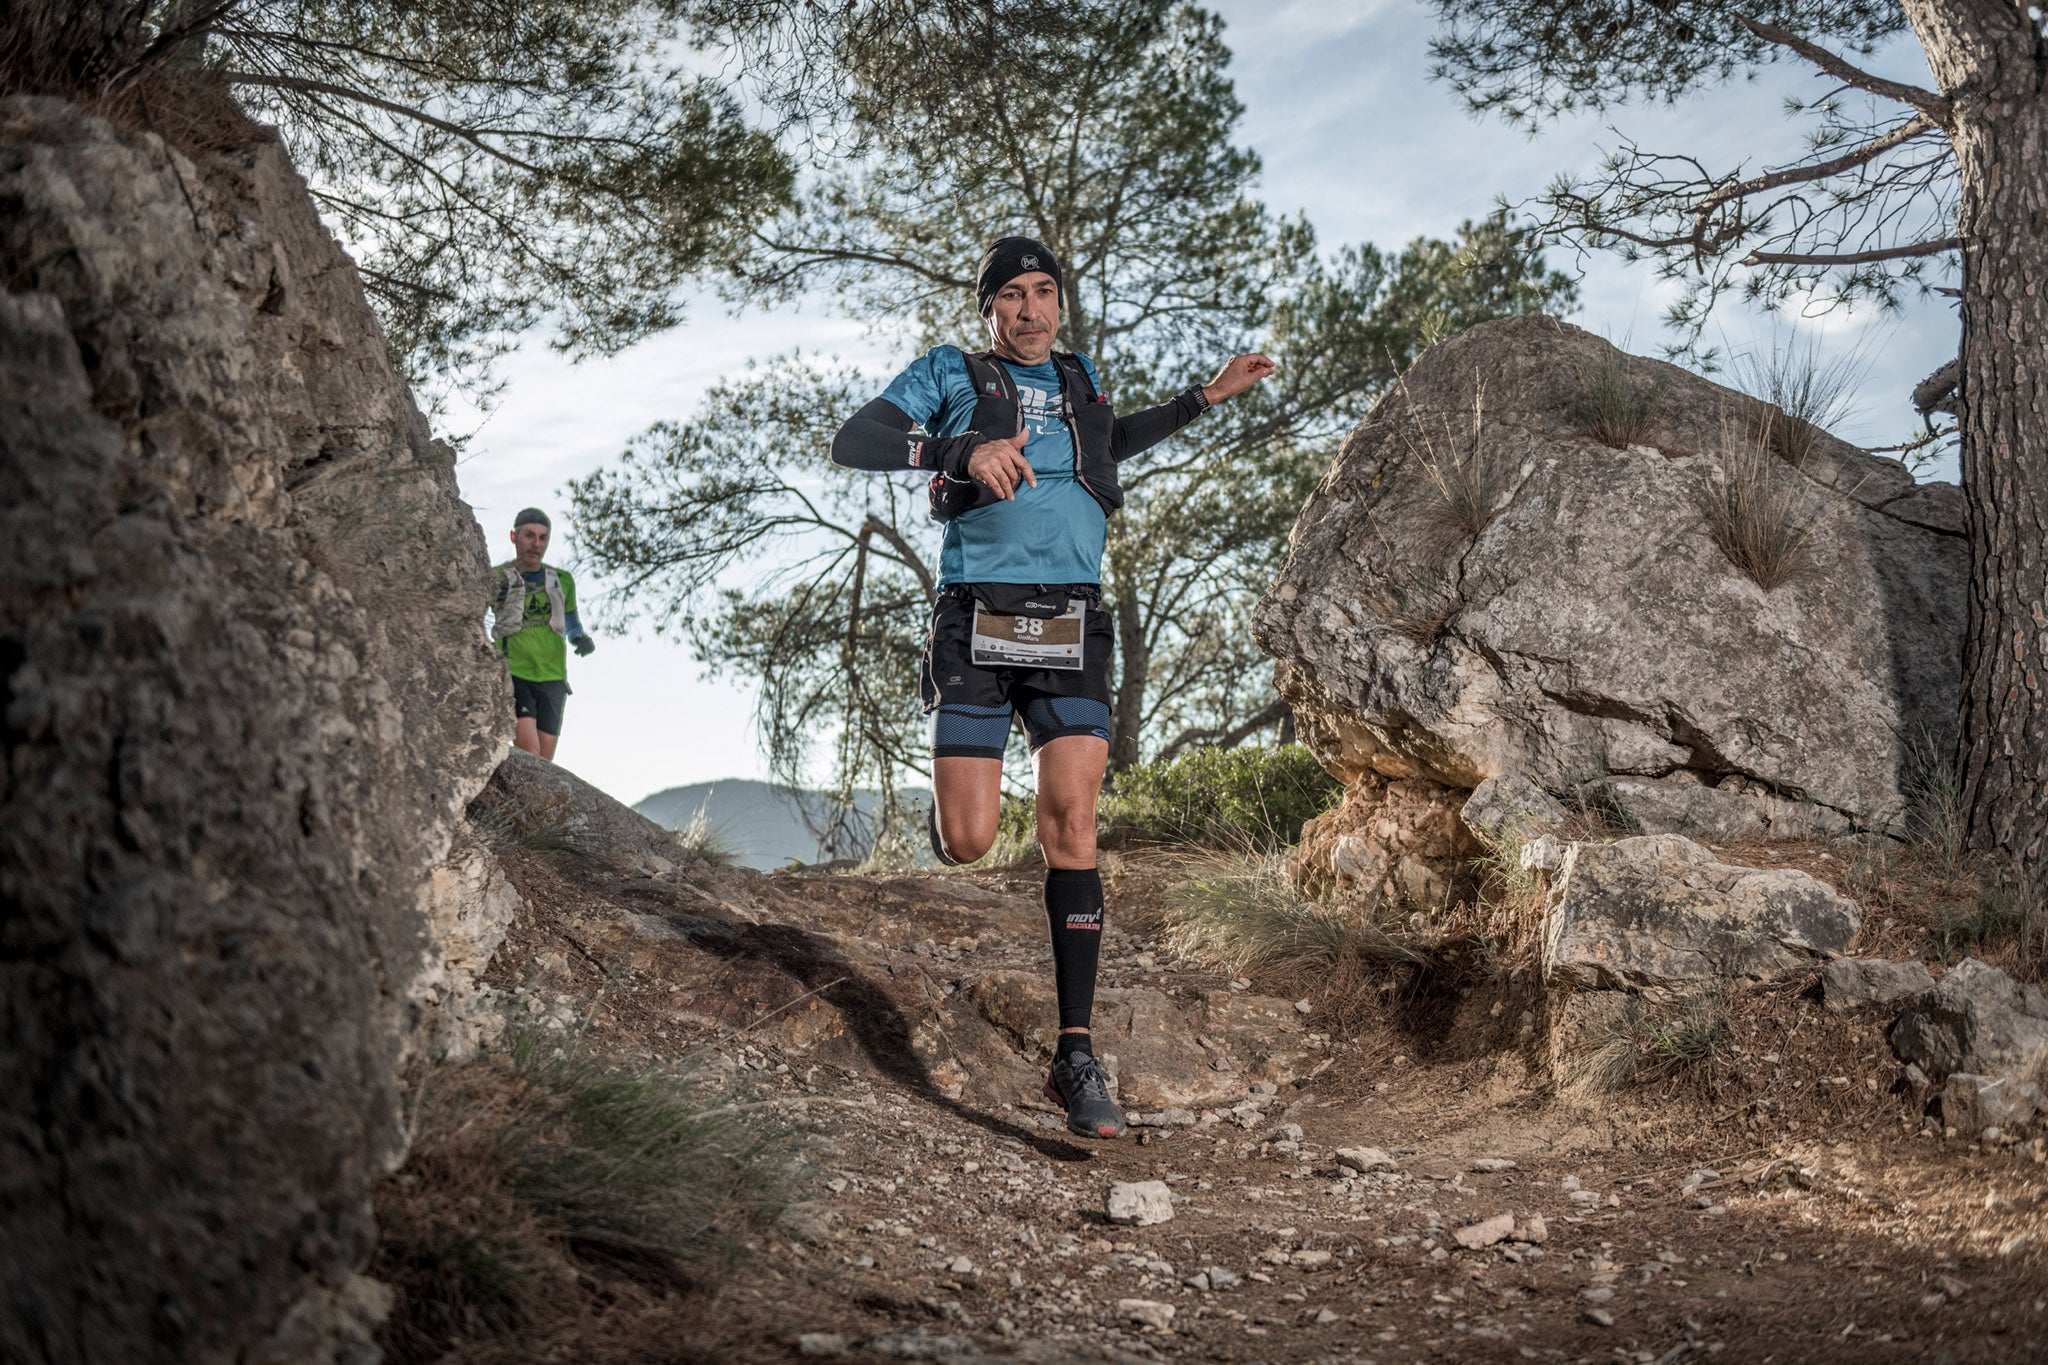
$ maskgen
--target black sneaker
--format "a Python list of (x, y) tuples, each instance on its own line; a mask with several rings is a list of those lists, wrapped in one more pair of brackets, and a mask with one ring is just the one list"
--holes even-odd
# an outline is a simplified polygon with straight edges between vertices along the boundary
[(1101, 1138), (1120, 1138), (1126, 1131), (1124, 1117), (1108, 1093), (1109, 1076), (1097, 1060), (1086, 1051), (1076, 1051), (1055, 1057), (1044, 1090), (1045, 1097), (1066, 1107), (1068, 1129), (1077, 1134)]
[(940, 835), (936, 820), (936, 801), (927, 808), (927, 821), (930, 846), (934, 854), (942, 865), (953, 866), (961, 865), (961, 861), (948, 855)]

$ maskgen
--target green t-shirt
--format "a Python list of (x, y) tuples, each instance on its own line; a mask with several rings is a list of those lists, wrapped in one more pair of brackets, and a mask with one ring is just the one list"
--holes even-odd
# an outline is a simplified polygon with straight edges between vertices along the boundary
[[(511, 676), (529, 681), (566, 680), (567, 639), (553, 630), (550, 624), (551, 609), (542, 574), (550, 565), (527, 576), (524, 625), (520, 631), (500, 642)], [(573, 578), (567, 570), (555, 569), (561, 586), (565, 615), (576, 612), (576, 599)]]

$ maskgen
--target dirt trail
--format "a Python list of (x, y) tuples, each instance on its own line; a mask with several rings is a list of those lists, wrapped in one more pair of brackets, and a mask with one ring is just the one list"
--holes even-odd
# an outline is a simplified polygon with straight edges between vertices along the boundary
[[(1877, 1019), (1840, 1021), (1790, 994), (1743, 1000), (1733, 1074), (1713, 1097), (1675, 1084), (1624, 1094), (1591, 1109), (1556, 1100), (1524, 1048), (1480, 1041), (1516, 1035), (1514, 1001), (1477, 994), (1424, 1007), (1388, 1001), (1377, 1023), (1324, 1043), (1315, 1017), (1298, 1020), (1296, 1052), (1258, 1031), (1213, 1046), (1212, 1071), (1168, 1080), (1233, 1091), (1104, 1143), (1069, 1137), (1033, 1089), (1044, 1051), (991, 1023), (986, 984), (1040, 971), (1035, 874), (735, 876), (699, 885), (626, 877), (570, 852), (507, 856), (529, 908), (491, 973), (537, 1014), (586, 1017), (593, 1044), (625, 1054), (710, 1048), (762, 1108), (812, 1134), (807, 1188), (724, 1287), (693, 1349), (713, 1360), (850, 1359), (1357, 1361), (1473, 1360), (2004, 1361), (2048, 1358), (2048, 1185), (2035, 1147), (1985, 1148), (1927, 1133), (1891, 1088), (1897, 1073)], [(1105, 996), (1141, 1029), (1154, 996), (1213, 1019), (1242, 988), (1176, 967), (1163, 944), (1115, 927), (1105, 943)], [(1164, 1181), (1172, 1219), (1143, 1228), (1110, 1224), (1103, 1201), (1113, 1182)], [(1524, 1238), (1466, 1250), (1457, 1231), (1510, 1213)], [(1157, 892), (1158, 878), (1131, 864), (1110, 901)], [(1336, 1153), (1375, 1146), (1393, 1169), (1354, 1171)], [(1131, 1058), (1119, 1058), (1125, 1090), (1143, 1089)]]

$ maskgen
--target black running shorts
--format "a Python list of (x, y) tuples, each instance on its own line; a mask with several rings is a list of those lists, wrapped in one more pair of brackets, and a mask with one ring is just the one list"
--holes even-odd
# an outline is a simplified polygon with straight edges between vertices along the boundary
[(1090, 605), (1085, 612), (1082, 669), (983, 667), (972, 663), (970, 645), (975, 601), (970, 587), (954, 586), (942, 591), (934, 611), (923, 662), (920, 689), (924, 712), (932, 718), (933, 757), (1002, 757), (1014, 714), (1021, 713), (1030, 749), (1035, 752), (1051, 739), (1086, 734), (1107, 741), (1110, 715), (1109, 667), (1114, 637), (1108, 615)]
[(533, 719), (540, 733), (559, 737), (566, 700), (569, 690), (566, 680), (535, 681), (516, 677), (512, 678), (516, 718)]

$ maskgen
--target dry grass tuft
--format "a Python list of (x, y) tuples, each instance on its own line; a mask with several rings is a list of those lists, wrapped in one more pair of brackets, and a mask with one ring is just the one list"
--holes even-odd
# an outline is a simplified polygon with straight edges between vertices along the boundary
[(1445, 919), (1441, 931), (1444, 941), (1471, 944), (1488, 974), (1496, 977), (1533, 976), (1540, 966), (1547, 889), (1540, 873), (1522, 867), (1520, 840), (1481, 837), (1487, 851), (1472, 863), (1480, 884), (1478, 897), (1456, 904)]
[(1454, 431), (1450, 414), (1440, 414), (1441, 439), (1434, 438), (1426, 421), (1418, 415), (1411, 422), (1412, 436), (1407, 443), (1410, 454), (1417, 459), (1437, 496), (1436, 507), (1448, 528), (1475, 538), (1498, 516), (1513, 485), (1515, 470), (1485, 439), (1483, 429), (1484, 383), (1475, 386), (1469, 434)]
[(1624, 997), (1589, 1025), (1579, 1047), (1559, 1065), (1559, 1092), (1583, 1102), (1618, 1093), (1632, 1085), (1676, 1080), (1714, 1094), (1725, 1071), (1733, 1042), (1733, 1008), (1737, 991), (1731, 982), (1705, 982), (1667, 1000), (1654, 1002), (1632, 993)]
[(671, 834), (674, 843), (701, 863), (716, 867), (731, 867), (739, 861), (738, 851), (724, 831), (713, 827), (709, 822), (707, 808), (701, 806), (688, 825), (674, 829)]
[(1425, 648), (1436, 644), (1465, 604), (1449, 571), (1435, 564), (1394, 564), (1364, 598), (1361, 605), (1397, 633)]
[(1638, 375), (1635, 359), (1613, 348), (1581, 376), (1580, 392), (1572, 412), (1585, 434), (1614, 449), (1649, 443), (1661, 387), (1658, 381)]
[(1907, 744), (1900, 787), (1908, 802), (1908, 826), (1915, 840), (1937, 854), (1944, 866), (1953, 870), (1963, 861), (1967, 828), (1963, 799), (1963, 782), (1954, 751), (1923, 730)]
[(1798, 474), (1767, 448), (1763, 440), (1743, 435), (1725, 421), (1722, 430), (1722, 459), (1719, 474), (1701, 488), (1698, 500), (1713, 539), (1732, 565), (1768, 593), (1808, 568), (1810, 541), (1820, 510)]
[(1416, 942), (1358, 912), (1306, 898), (1293, 884), (1287, 866), (1291, 853), (1271, 854), (1207, 854), (1189, 861), (1185, 877), (1162, 898), (1162, 926), (1169, 948), (1181, 958), (1226, 975), (1250, 977), (1272, 993), (1312, 998), (1322, 1013), (1341, 1025), (1359, 1019), (1390, 970), (1421, 965), (1427, 956)]
[(1820, 358), (1817, 337), (1809, 336), (1804, 347), (1789, 342), (1781, 346), (1775, 336), (1768, 353), (1748, 352), (1736, 357), (1736, 370), (1743, 389), (1776, 409), (1765, 417), (1764, 443), (1798, 467), (1811, 455), (1825, 429), (1849, 415), (1857, 387), (1868, 365), (1854, 352), (1825, 364)]
[(702, 1070), (609, 1065), (560, 1034), (515, 1033), (504, 1054), (439, 1067), (422, 1081), (408, 1163), (378, 1187), (376, 1201), (381, 1237), (370, 1271), (399, 1293), (381, 1343), (396, 1362), (438, 1360), (450, 1353), (553, 1343), (579, 1359), (638, 1357), (591, 1348), (593, 1337), (619, 1343), (635, 1336), (634, 1315), (675, 1317), (677, 1294), (714, 1285), (737, 1260), (738, 1235), (779, 1210), (795, 1169), (787, 1134), (737, 1103)]

